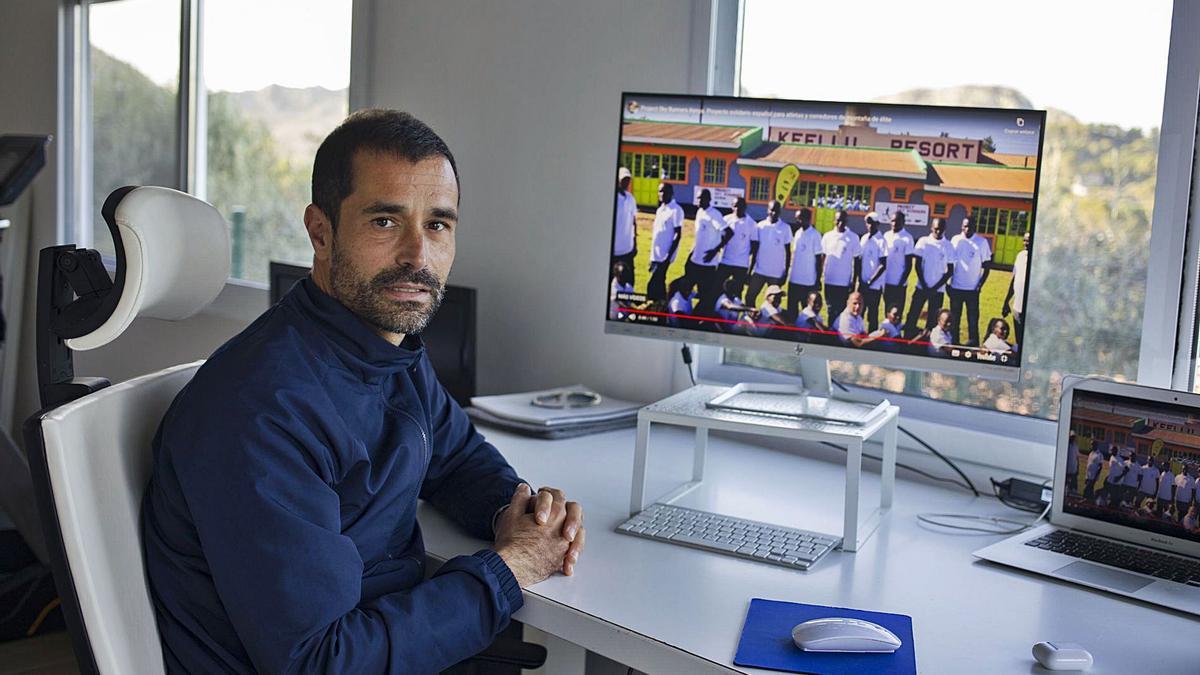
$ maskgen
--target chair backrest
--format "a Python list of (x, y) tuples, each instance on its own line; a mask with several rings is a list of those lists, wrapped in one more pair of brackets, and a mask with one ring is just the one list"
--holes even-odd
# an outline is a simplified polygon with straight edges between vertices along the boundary
[(156, 674), (164, 672), (163, 658), (145, 571), (140, 530), (141, 503), (152, 469), (152, 439), (167, 408), (199, 366), (200, 362), (173, 367), (112, 386), (37, 416), (27, 424), (27, 441), (40, 444), (31, 455), (44, 456), (44, 470), (49, 483), (66, 570), (54, 569), (61, 588), (69, 585), (74, 591), (74, 598), (62, 591), (63, 610), (73, 631), (76, 655), (83, 672)]

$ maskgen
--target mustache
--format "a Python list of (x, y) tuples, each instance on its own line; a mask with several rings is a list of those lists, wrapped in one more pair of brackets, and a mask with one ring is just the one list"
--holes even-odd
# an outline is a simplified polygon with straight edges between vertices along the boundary
[(386, 288), (403, 283), (419, 285), (426, 287), (437, 294), (441, 293), (444, 285), (442, 280), (433, 272), (427, 268), (415, 270), (410, 267), (397, 267), (381, 271), (371, 280), (371, 285), (376, 288)]

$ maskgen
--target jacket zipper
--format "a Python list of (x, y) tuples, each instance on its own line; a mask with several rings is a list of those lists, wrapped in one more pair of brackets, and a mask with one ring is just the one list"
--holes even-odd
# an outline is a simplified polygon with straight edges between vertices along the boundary
[(424, 455), (424, 464), (427, 466), (431, 461), (431, 450), (426, 432), (419, 422), (407, 411), (393, 406), (392, 409), (402, 414), (406, 417), (417, 427), (422, 439), (422, 448)]

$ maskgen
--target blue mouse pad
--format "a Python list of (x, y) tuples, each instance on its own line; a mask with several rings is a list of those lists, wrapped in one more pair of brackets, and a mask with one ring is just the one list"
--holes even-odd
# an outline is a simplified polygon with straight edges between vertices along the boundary
[[(911, 616), (778, 601), (756, 598), (751, 601), (734, 661), (736, 665), (792, 672), (825, 675), (872, 673), (906, 675), (917, 673)], [(893, 654), (834, 653), (816, 653), (803, 651), (794, 644), (791, 633), (794, 626), (807, 620), (826, 617), (850, 617), (872, 622), (891, 630), (902, 642), (902, 646)]]

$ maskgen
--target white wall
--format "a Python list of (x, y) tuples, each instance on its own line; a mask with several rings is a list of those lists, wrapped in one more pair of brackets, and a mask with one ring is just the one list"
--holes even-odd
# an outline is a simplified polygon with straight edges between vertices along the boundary
[(670, 392), (679, 359), (677, 344), (603, 334), (603, 313), (615, 180), (615, 161), (621, 91), (696, 92), (704, 83), (710, 3), (690, 0), (557, 2), (546, 0), (494, 2), (410, 0), (372, 3), (370, 54), (356, 104), (400, 108), (432, 125), (455, 152), (462, 178), (462, 218), (452, 282), (480, 289), (479, 387), (484, 394), (584, 382), (614, 396), (650, 401)]

